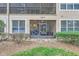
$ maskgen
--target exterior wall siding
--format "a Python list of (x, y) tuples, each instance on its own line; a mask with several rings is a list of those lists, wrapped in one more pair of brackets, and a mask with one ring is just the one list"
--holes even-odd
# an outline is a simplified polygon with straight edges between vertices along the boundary
[(79, 10), (61, 10), (60, 8), (60, 4), (57, 4), (56, 8), (57, 6), (57, 19), (58, 17), (57, 23), (58, 25), (56, 27), (57, 32), (61, 32), (61, 20), (79, 20)]
[[(66, 19), (71, 20), (71, 19), (74, 20), (79, 20), (79, 11), (74, 11), (76, 10), (70, 11), (71, 10), (68, 11), (60, 10), (60, 6), (59, 5), (61, 4), (57, 3), (56, 6), (56, 14), (9, 14), (10, 25), (9, 29), (8, 26), (8, 15), (6, 14), (0, 14), (0, 19), (3, 20), (6, 25), (4, 30), (6, 30), (4, 32), (8, 33), (8, 29), (10, 30), (9, 33), (12, 33), (12, 20), (25, 20), (25, 33), (30, 34), (30, 20), (56, 20), (56, 26), (55, 24), (56, 28), (56, 30), (55, 28), (56, 32), (61, 32), (61, 20), (68, 20)], [(7, 9), (8, 9), (8, 8), (7, 7)], [(52, 25), (53, 25), (53, 24), (52, 23)]]
[(79, 19), (79, 10), (62, 10), (60, 9), (60, 5), (59, 3), (57, 7), (58, 7), (57, 11), (58, 9), (58, 14), (57, 14), (59, 19)]

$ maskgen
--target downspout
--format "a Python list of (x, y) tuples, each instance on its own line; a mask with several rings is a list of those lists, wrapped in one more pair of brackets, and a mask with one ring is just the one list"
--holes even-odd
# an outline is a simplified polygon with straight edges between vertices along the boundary
[(8, 25), (7, 30), (8, 28), (8, 40), (9, 38), (10, 26), (9, 14), (9, 3), (7, 3), (7, 15)]

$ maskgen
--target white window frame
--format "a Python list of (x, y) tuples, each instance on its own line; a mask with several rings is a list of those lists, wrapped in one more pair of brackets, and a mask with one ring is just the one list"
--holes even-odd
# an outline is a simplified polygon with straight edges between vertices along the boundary
[[(17, 20), (19, 21), (18, 24), (20, 25), (20, 21), (23, 21), (25, 22), (25, 20)], [(20, 26), (18, 26), (19, 30), (20, 28)], [(25, 29), (24, 30), (23, 34), (24, 32), (25, 34)], [(20, 30), (17, 31), (20, 33)], [(23, 27), (25, 28), (25, 26)]]
[[(61, 28), (66, 28), (66, 33), (67, 31), (67, 25), (66, 23), (66, 27), (61, 27), (60, 25), (60, 30), (61, 32)], [(67, 21), (65, 20), (60, 20), (62, 21), (66, 21), (67, 24)], [(60, 23), (61, 25), (61, 22)]]
[[(19, 21), (17, 20), (12, 20), (12, 33), (18, 33), (19, 31), (17, 29), (17, 32), (13, 32), (13, 27), (14, 29), (13, 25), (13, 21)], [(18, 28), (18, 27), (17, 26), (17, 28)]]
[[(62, 22), (61, 21), (65, 20), (73, 20), (73, 32), (75, 31), (75, 22), (74, 21), (79, 21), (79, 19), (58, 19), (60, 20), (60, 24)], [(66, 26), (66, 32), (68, 32), (68, 24), (66, 24), (67, 28)], [(60, 25), (60, 33), (61, 31), (61, 24)], [(69, 23), (67, 21), (65, 22)]]
[[(73, 9), (67, 9), (67, 3), (65, 3), (66, 5), (66, 9), (61, 9), (61, 4), (63, 3), (59, 3), (59, 11), (79, 11), (79, 9), (74, 9), (74, 3), (72, 3), (73, 5)], [(70, 4), (71, 4), (71, 3), (70, 2)]]
[[(18, 28), (17, 32), (13, 32), (13, 24), (12, 27), (12, 33), (21, 33), (19, 29), (20, 28), (19, 24), (20, 26), (20, 21), (22, 20), (16, 20), (14, 21), (18, 21)], [(25, 33), (25, 32), (26, 31), (22, 32)], [(23, 21), (25, 21), (24, 19)], [(12, 19), (12, 21), (13, 21), (13, 20)]]

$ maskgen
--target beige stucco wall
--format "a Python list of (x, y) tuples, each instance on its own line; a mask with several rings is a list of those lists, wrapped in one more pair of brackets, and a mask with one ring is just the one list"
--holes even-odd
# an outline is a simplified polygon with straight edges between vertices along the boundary
[(72, 10), (68, 10), (64, 11), (66, 10), (61, 10), (60, 8), (60, 4), (57, 4), (57, 15), (58, 19), (79, 19), (79, 10), (74, 10), (76, 11)]
[(31, 14), (33, 15), (29, 14), (12, 14), (11, 13), (10, 18), (19, 18), (17, 17), (22, 18), (27, 18), (29, 20), (56, 20), (57, 19), (56, 15), (52, 15), (51, 13), (51, 15), (47, 15), (43, 14), (45, 15), (39, 14), (41, 15), (37, 14), (35, 15)]
[(59, 18), (66, 19), (75, 19), (73, 20), (78, 19), (79, 19), (79, 11), (60, 11), (59, 14)]

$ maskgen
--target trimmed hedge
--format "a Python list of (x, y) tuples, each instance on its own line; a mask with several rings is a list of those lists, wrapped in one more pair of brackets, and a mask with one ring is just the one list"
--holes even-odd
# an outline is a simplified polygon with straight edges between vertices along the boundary
[(58, 40), (61, 40), (65, 42), (77, 45), (79, 45), (79, 32), (59, 32), (55, 34), (57, 35), (56, 36)]

